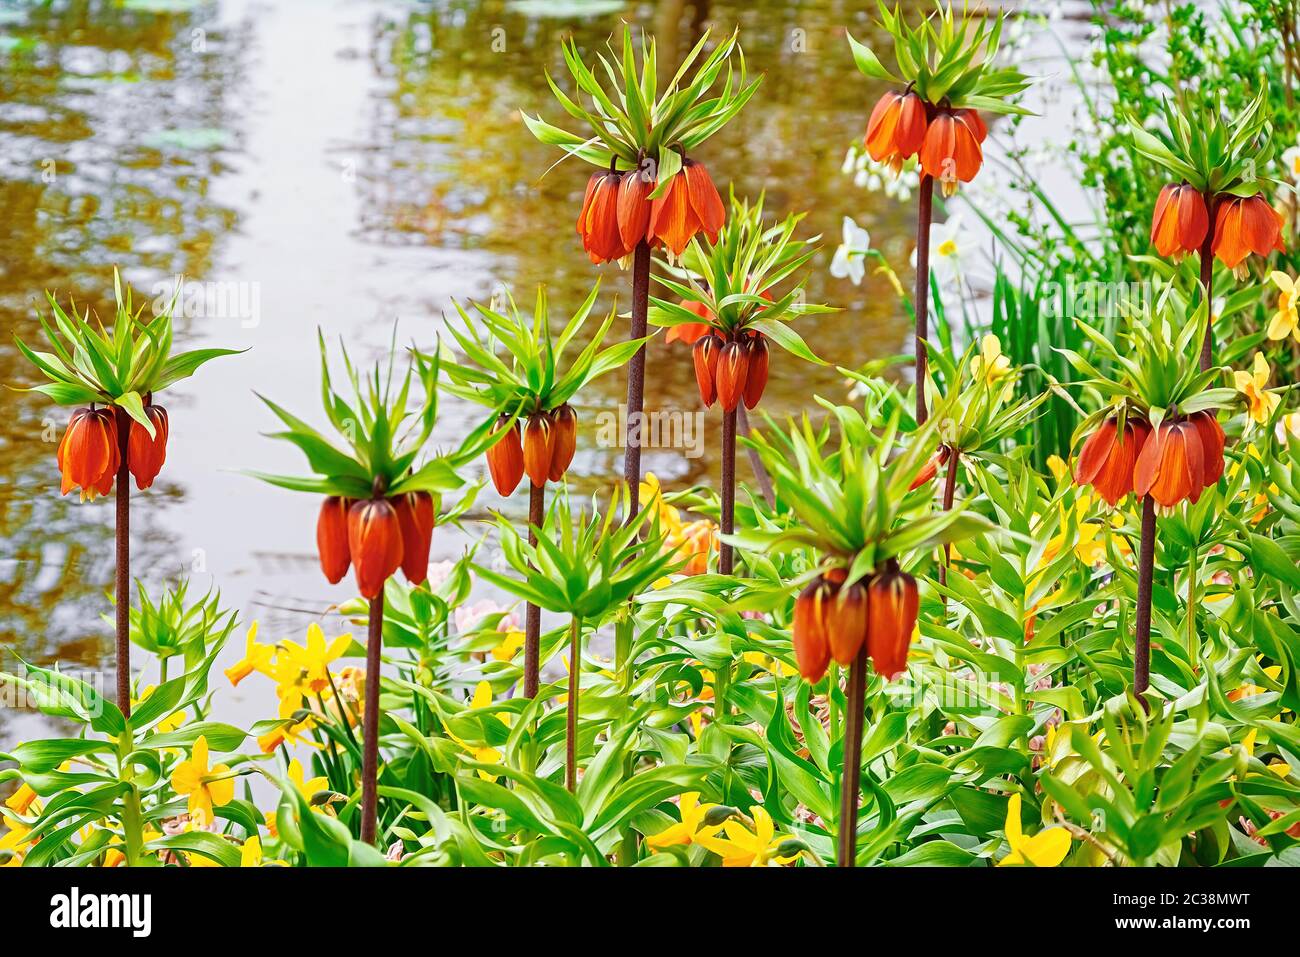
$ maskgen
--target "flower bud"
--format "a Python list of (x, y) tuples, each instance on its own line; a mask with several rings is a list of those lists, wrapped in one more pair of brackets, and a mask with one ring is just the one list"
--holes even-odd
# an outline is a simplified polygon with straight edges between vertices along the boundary
[(358, 588), (363, 598), (372, 599), (381, 593), (385, 580), (396, 572), (402, 562), (403, 554), (402, 537), (396, 511), (388, 501), (383, 499), (369, 499), (355, 502), (348, 511), (348, 543)]

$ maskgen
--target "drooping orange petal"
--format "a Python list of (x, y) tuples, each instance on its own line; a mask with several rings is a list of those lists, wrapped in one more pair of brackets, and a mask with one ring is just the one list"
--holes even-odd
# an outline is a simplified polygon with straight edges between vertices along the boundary
[(725, 223), (725, 208), (717, 190), (704, 164), (689, 160), (685, 164), (685, 174), (690, 205), (710, 242), (716, 242), (718, 232)]

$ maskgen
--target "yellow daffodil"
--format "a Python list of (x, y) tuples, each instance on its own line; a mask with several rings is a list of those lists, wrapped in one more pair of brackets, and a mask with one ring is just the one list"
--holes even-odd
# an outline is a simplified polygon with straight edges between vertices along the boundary
[[(486, 764), (496, 764), (501, 762), (502, 758), (501, 752), (493, 747), (472, 745), (447, 729), (448, 736), (472, 756), (476, 762)], [(490, 705), (492, 701), (492, 693), (490, 683), (486, 681), (479, 681), (469, 704), (469, 709), (478, 709)], [(499, 777), (479, 768), (478, 773), (483, 780), (494, 781)]]
[(0, 815), (0, 822), (8, 828), (0, 837), (0, 855), (7, 855), (6, 859), (0, 865), (4, 867), (21, 867), (23, 857), (31, 842), (26, 838), (31, 829), (15, 818), (5, 815)]
[(241, 847), (240, 867), (262, 867), (264, 856), (259, 836), (255, 834), (247, 839)]
[(781, 677), (790, 677), (798, 674), (797, 669), (780, 660), (756, 651), (752, 651), (743, 653), (743, 660), (750, 664), (776, 674)]
[(304, 720), (296, 724), (285, 724), (259, 736), (257, 740), (260, 750), (265, 754), (270, 754), (283, 744), (296, 745), (300, 744), (319, 749), (325, 746), (305, 735), (316, 725), (316, 718), (309, 716)]
[(1300, 413), (1290, 412), (1283, 415), (1276, 426), (1275, 431), (1279, 442), (1285, 444), (1292, 437), (1300, 438)]
[(1011, 852), (999, 861), (997, 865), (1029, 865), (1037, 867), (1054, 867), (1059, 865), (1069, 853), (1072, 839), (1066, 828), (1051, 826), (1030, 837), (1024, 836), (1021, 825), (1021, 795), (1013, 794), (1008, 801), (1004, 833)]
[(308, 704), (309, 700), (329, 690), (329, 665), (344, 654), (352, 640), (351, 634), (340, 635), (327, 645), (323, 632), (318, 624), (312, 623), (308, 628), (306, 646), (301, 646), (291, 641), (281, 641), (270, 675), (277, 682), (277, 694), (280, 699), (280, 717), (288, 717)]
[(6, 800), (4, 805), (19, 815), (25, 815), (37, 799), (37, 794), (27, 783), (22, 783)]
[(987, 386), (993, 386), (1010, 373), (1010, 361), (1002, 352), (999, 338), (992, 334), (987, 334), (981, 339), (981, 353), (973, 358), (971, 364), (971, 377)]
[(1270, 274), (1270, 280), (1280, 289), (1276, 310), (1267, 329), (1267, 337), (1272, 340), (1280, 340), (1291, 336), (1300, 342), (1300, 315), (1297, 310), (1300, 303), (1300, 291), (1295, 280), (1281, 272), (1275, 271)]
[(192, 818), (203, 824), (211, 822), (213, 818), (213, 805), (222, 806), (234, 799), (235, 783), (233, 778), (227, 776), (230, 770), (227, 765), (208, 766), (208, 743), (205, 736), (200, 735), (193, 744), (190, 760), (179, 763), (172, 775), (172, 785), (177, 794), (189, 796), (188, 808)]
[(1279, 402), (1279, 397), (1265, 389), (1271, 374), (1271, 369), (1262, 353), (1256, 352), (1254, 359), (1252, 372), (1234, 371), (1234, 379), (1237, 390), (1245, 397), (1250, 420), (1254, 423), (1262, 424), (1268, 421)]
[(495, 660), (505, 662), (512, 660), (523, 646), (525, 641), (525, 633), (517, 629), (512, 629), (506, 633), (502, 641), (490, 651)]
[(649, 846), (655, 849), (675, 845), (691, 845), (702, 835), (712, 835), (718, 831), (719, 826), (703, 827), (703, 821), (709, 810), (717, 805), (699, 802), (698, 791), (681, 794), (679, 805), (681, 821), (646, 839)]
[(752, 832), (736, 818), (728, 819), (722, 826), (725, 837), (718, 834), (696, 833), (695, 843), (720, 856), (725, 867), (769, 866), (789, 863), (797, 858), (797, 854), (780, 857), (777, 851), (790, 837), (777, 834), (773, 820), (763, 806), (754, 806), (749, 810), (755, 828)]
[(262, 644), (257, 641), (258, 622), (254, 621), (248, 630), (244, 657), (231, 668), (226, 669), (224, 673), (233, 686), (237, 686), (242, 680), (256, 671), (267, 675), (271, 673), (272, 662), (276, 651), (275, 646)]
[(327, 789), (328, 783), (326, 777), (320, 776), (305, 780), (305, 772), (302, 763), (297, 759), (293, 759), (289, 764), (287, 772), (288, 779), (309, 803), (318, 794)]

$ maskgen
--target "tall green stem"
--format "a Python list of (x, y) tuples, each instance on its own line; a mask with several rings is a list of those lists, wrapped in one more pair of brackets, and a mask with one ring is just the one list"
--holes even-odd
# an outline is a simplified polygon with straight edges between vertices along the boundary
[(122, 822), (127, 866), (138, 866), (143, 856), (143, 815), (139, 791), (134, 780), (134, 769), (130, 759), (133, 748), (133, 733), (128, 726), (118, 735), (118, 756), (119, 780), (127, 786), (122, 802)]

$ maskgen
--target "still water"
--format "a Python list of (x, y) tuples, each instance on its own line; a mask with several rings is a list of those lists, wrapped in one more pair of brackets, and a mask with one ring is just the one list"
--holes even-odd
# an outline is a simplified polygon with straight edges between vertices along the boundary
[[(592, 52), (625, 20), (656, 33), (661, 64), (674, 65), (707, 26), (739, 27), (748, 62), (766, 81), (739, 117), (698, 152), (720, 186), (752, 197), (765, 190), (771, 212), (806, 211), (805, 233), (825, 236), (807, 292), (843, 311), (799, 321), (806, 340), (833, 365), (820, 369), (776, 353), (763, 407), (773, 415), (802, 411), (815, 392), (842, 399), (846, 387), (834, 369), (909, 350), (908, 321), (883, 278), (854, 285), (827, 272), (843, 216), (851, 214), (909, 282), (913, 208), (855, 187), (840, 166), (879, 92), (856, 73), (844, 35), (873, 36), (866, 4), (846, 2), (406, 2), (391, 0), (0, 0), (0, 322), (31, 343), (44, 289), (110, 314), (113, 267), (149, 299), (170, 288), (175, 276), (223, 285), (230, 298), (215, 314), (196, 309), (176, 323), (185, 347), (217, 345), (249, 351), (211, 364), (165, 396), (172, 428), (167, 464), (153, 489), (133, 499), (133, 570), (153, 587), (187, 574), (200, 592), (212, 584), (245, 622), (260, 619), (263, 637), (294, 637), (352, 591), (323, 581), (314, 554), (315, 499), (262, 485), (240, 471), (301, 472), (296, 451), (259, 434), (278, 427), (253, 390), (318, 423), (318, 327), (366, 364), (385, 352), (396, 320), (399, 339), (431, 346), (452, 300), (485, 299), (504, 284), (530, 304), (535, 283), (547, 283), (555, 315), (578, 304), (599, 276), (605, 308), (627, 300), (630, 277), (615, 265), (592, 267), (571, 228), (588, 172), (534, 141), (518, 112), (565, 120), (542, 76), (566, 77), (559, 41), (570, 34)], [(67, 414), (36, 394), (4, 390), (0, 418), (0, 658), (16, 666), (4, 650), (93, 672), (111, 655), (112, 505), (59, 497), (54, 449)], [(650, 348), (646, 409), (695, 413), (699, 405), (687, 352), (658, 342)], [(671, 487), (709, 481), (717, 471), (713, 447), (699, 456), (648, 449), (644, 465)], [(587, 428), (572, 472), (585, 492), (621, 473), (621, 449), (599, 447)], [(435, 441), (446, 448), (481, 420), (481, 409), (446, 399)], [(622, 399), (624, 379), (613, 375), (586, 390), (578, 410), (587, 422)], [(238, 718), (268, 717), (274, 706), (267, 689), (249, 681), (233, 694)], [(36, 380), (6, 334), (0, 342), (0, 383), (30, 386)], [(0, 710), (0, 744), (30, 734), (33, 719)], [(457, 558), (469, 538), (444, 530), (435, 535), (433, 560)], [(503, 503), (488, 486), (479, 503), (522, 515), (527, 494)], [(327, 634), (347, 625), (326, 615)]]

